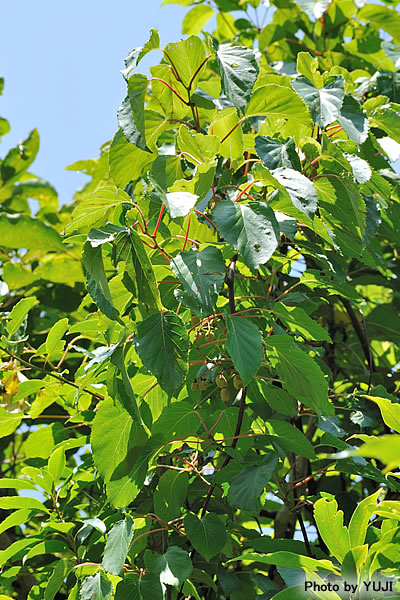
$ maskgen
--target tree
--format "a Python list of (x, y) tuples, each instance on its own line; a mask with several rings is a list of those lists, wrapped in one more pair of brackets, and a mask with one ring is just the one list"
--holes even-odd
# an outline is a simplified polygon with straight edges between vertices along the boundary
[[(397, 466), (400, 462), (399, 351), (399, 177), (391, 166), (400, 144), (400, 20), (395, 1), (376, 6), (359, 0), (317, 1), (263, 0), (174, 1), (190, 8), (183, 21), (184, 40), (162, 47), (157, 32), (125, 59), (126, 97), (118, 110), (119, 130), (95, 160), (81, 160), (68, 168), (88, 173), (90, 180), (70, 205), (58, 207), (57, 194), (51, 185), (28, 172), (39, 147), (36, 130), (1, 161), (0, 214), (1, 305), (0, 340), (2, 399), (0, 408), (2, 468), (0, 507), (4, 518), (0, 527), (1, 592), (8, 598), (89, 600), (284, 599), (300, 598), (306, 586), (308, 598), (325, 598), (324, 589), (331, 585), (329, 599), (344, 598), (343, 581), (352, 581), (363, 598), (372, 579), (397, 576), (400, 508)], [(137, 72), (140, 60), (152, 50), (162, 50), (161, 62), (150, 68), (150, 77)], [(214, 14), (217, 26), (212, 35), (201, 31)], [(33, 214), (30, 199), (39, 200), (39, 211)], [(0, 134), (8, 133), (8, 123), (1, 119)], [(372, 598), (387, 597), (383, 585)], [(266, 26), (264, 11), (274, 13)]]

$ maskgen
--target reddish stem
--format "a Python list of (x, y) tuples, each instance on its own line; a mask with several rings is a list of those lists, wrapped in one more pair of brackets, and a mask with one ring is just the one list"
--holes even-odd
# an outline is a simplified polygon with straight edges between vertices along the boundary
[(217, 229), (215, 225), (212, 220), (207, 217), (204, 213), (196, 209), (194, 209), (194, 211), (195, 213), (200, 215), (204, 217), (206, 220), (214, 229), (215, 230)]
[(196, 131), (196, 127), (186, 121), (179, 119), (175, 119), (171, 118), (166, 120), (169, 122), (175, 122), (179, 123), (184, 124), (195, 131)]
[(308, 165), (303, 169), (302, 174), (303, 174), (312, 166), (320, 160), (321, 160), (322, 156), (320, 156), (315, 159)]
[(341, 131), (343, 131), (343, 128), (342, 127), (338, 127), (340, 128), (330, 134), (328, 137), (330, 138), (332, 137)]
[(169, 84), (164, 80), (160, 78), (154, 77), (150, 80), (155, 81), (159, 81), (168, 87), (181, 101), (183, 103), (187, 106), (189, 106), (189, 103), (183, 99), (177, 91)]
[[(187, 229), (186, 231), (186, 235), (184, 239), (184, 242), (182, 250), (183, 252), (185, 249), (187, 244), (189, 232), (191, 220), (191, 214), (189, 214), (188, 221)], [(180, 235), (179, 237), (181, 237)]]
[(245, 117), (242, 117), (234, 127), (229, 131), (221, 141), (222, 144), (233, 132), (239, 125), (247, 119), (246, 115)]
[(247, 190), (251, 188), (254, 184), (258, 182), (260, 180), (256, 180), (254, 181), (249, 183), (238, 195), (234, 201), (235, 203), (239, 201), (241, 197), (245, 194), (251, 199), (254, 201), (255, 201), (255, 199), (247, 193)]
[(160, 223), (161, 223), (161, 221), (165, 206), (164, 201), (161, 206), (159, 215), (158, 219), (154, 232), (153, 237), (156, 238), (156, 237)]
[(213, 54), (210, 54), (210, 55), (206, 57), (195, 72), (191, 79), (189, 83), (188, 89), (190, 92), (193, 82), (200, 71), (204, 65), (209, 59), (213, 57)]

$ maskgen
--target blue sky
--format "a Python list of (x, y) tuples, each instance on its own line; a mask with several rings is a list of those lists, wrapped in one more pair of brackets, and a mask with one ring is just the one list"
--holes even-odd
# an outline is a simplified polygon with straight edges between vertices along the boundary
[[(161, 0), (73, 0), (53, 2), (49, 0), (15, 0), (2, 5), (2, 32), (0, 38), (0, 76), (5, 77), (5, 87), (0, 100), (0, 115), (8, 119), (12, 130), (0, 143), (0, 156), (4, 157), (6, 151), (27, 135), (31, 129), (37, 127), (41, 140), (40, 151), (31, 171), (49, 181), (57, 188), (61, 202), (70, 202), (74, 192), (88, 179), (84, 175), (64, 170), (66, 166), (80, 159), (97, 157), (99, 147), (113, 136), (117, 129), (116, 111), (125, 94), (125, 84), (119, 71), (124, 67), (123, 60), (131, 49), (142, 44), (147, 40), (151, 27), (160, 30), (162, 45), (180, 39), (182, 18), (188, 10), (174, 5), (160, 6)], [(154, 53), (150, 60), (142, 63), (144, 68), (160, 58)]]

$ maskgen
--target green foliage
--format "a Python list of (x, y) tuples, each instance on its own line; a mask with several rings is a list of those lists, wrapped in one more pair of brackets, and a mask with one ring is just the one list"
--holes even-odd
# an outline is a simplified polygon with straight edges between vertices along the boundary
[[(0, 596), (17, 600), (215, 600), (294, 599), (303, 595), (302, 577), (322, 585), (328, 576), (356, 582), (399, 576), (400, 508), (399, 307), (400, 180), (391, 163), (400, 142), (400, 32), (396, 1), (376, 5), (354, 0), (270, 0), (165, 0), (188, 8), (183, 24), (184, 40), (162, 46), (157, 31), (127, 56), (122, 74), (127, 86), (118, 114), (118, 131), (96, 159), (80, 160), (69, 168), (86, 172), (89, 181), (68, 206), (58, 207), (57, 194), (51, 185), (29, 172), (40, 145), (36, 130), (2, 159), (0, 167), (0, 451), (2, 460), (0, 484)], [(161, 49), (161, 63), (152, 65), (149, 75), (136, 72), (144, 55)], [(0, 118), (0, 136), (8, 133), (8, 121)], [(31, 199), (40, 202), (36, 214)], [(376, 600), (391, 595), (376, 592)]]

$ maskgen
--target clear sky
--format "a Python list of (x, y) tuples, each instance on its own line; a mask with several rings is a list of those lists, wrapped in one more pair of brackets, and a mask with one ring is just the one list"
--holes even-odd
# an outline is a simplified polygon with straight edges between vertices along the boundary
[[(160, 31), (162, 45), (181, 39), (181, 22), (188, 9), (173, 5), (160, 6), (162, 0), (59, 0), (55, 2), (48, 0), (14, 0), (2, 4), (2, 30), (0, 38), (0, 76), (5, 77), (5, 86), (0, 101), (0, 116), (8, 118), (12, 131), (4, 137), (0, 145), (0, 155), (3, 159), (7, 150), (26, 137), (30, 130), (37, 127), (41, 140), (39, 154), (32, 168), (34, 173), (50, 181), (57, 188), (61, 202), (70, 202), (74, 192), (88, 179), (84, 175), (64, 170), (66, 166), (80, 159), (97, 157), (99, 147), (113, 136), (117, 129), (116, 111), (125, 95), (125, 84), (119, 70), (124, 67), (123, 60), (132, 48), (142, 45), (148, 39), (150, 27)], [(160, 59), (155, 51), (148, 61), (143, 61), (143, 69)]]

